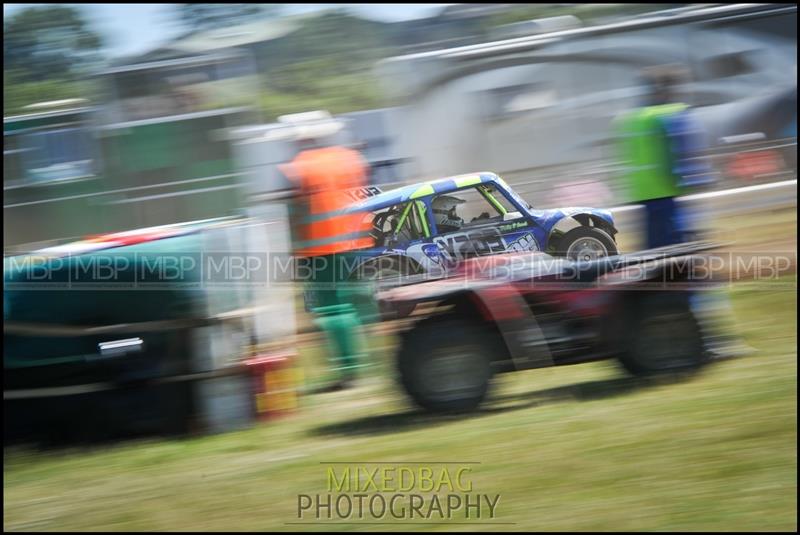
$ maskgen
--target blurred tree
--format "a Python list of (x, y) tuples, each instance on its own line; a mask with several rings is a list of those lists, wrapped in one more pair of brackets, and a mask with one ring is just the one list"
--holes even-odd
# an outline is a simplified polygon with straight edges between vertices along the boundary
[(13, 70), (17, 79), (21, 82), (29, 82), (59, 79), (72, 79), (84, 67), (97, 59), (102, 43), (100, 35), (90, 29), (89, 24), (78, 10), (72, 7), (53, 5), (27, 8), (4, 20), (4, 70)]
[(485, 18), (481, 23), (485, 31), (496, 26), (541, 18), (565, 15), (576, 15), (586, 26), (616, 19), (620, 20), (632, 16), (650, 12), (687, 6), (690, 4), (635, 3), (637, 4), (516, 4), (509, 8)]
[(372, 70), (376, 61), (395, 52), (387, 42), (386, 29), (388, 24), (353, 16), (341, 9), (331, 9), (305, 19), (301, 28), (282, 38), (267, 42), (255, 49), (263, 79), (261, 103), (268, 120), (282, 114), (320, 108), (335, 114), (380, 107), (386, 104)]
[(4, 70), (3, 85), (4, 92), (3, 109), (4, 116), (31, 112), (25, 110), (25, 106), (39, 102), (78, 98), (92, 98), (94, 87), (90, 81), (82, 80), (77, 81), (57, 79), (29, 82), (22, 81), (16, 71)]
[(189, 32), (209, 30), (246, 23), (261, 18), (273, 18), (281, 15), (284, 7), (280, 4), (261, 4), (231, 3), (227, 4), (176, 4), (178, 22)]

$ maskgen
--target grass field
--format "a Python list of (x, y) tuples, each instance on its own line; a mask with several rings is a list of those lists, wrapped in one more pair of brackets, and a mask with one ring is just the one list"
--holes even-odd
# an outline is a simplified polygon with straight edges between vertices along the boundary
[[(382, 529), (473, 530), (797, 530), (797, 426), (796, 276), (774, 284), (736, 283), (731, 294), (740, 334), (758, 351), (751, 356), (716, 363), (691, 380), (672, 384), (646, 383), (624, 377), (613, 361), (501, 375), (487, 408), (472, 416), (440, 418), (418, 414), (405, 403), (386, 372), (387, 351), (375, 356), (382, 363), (359, 388), (342, 392), (305, 397), (300, 411), (292, 417), (226, 435), (174, 441), (142, 442), (93, 451), (66, 451), (50, 455), (6, 450), (4, 472), (5, 530), (378, 530)], [(297, 494), (326, 493), (325, 463), (337, 461), (473, 462), (473, 491), (501, 496), (494, 521), (508, 524), (414, 525), (410, 520), (393, 526), (358, 524), (297, 525)]]
[[(360, 387), (344, 392), (306, 396), (295, 416), (236, 433), (195, 439), (131, 443), (110, 448), (41, 454), (22, 450), (4, 451), (4, 529), (9, 530), (378, 530), (382, 529), (471, 530), (797, 530), (797, 403), (796, 275), (771, 283), (736, 282), (731, 292), (739, 333), (758, 351), (752, 356), (717, 363), (693, 379), (673, 384), (636, 381), (625, 376), (612, 361), (499, 376), (491, 401), (481, 412), (469, 417), (433, 417), (414, 412), (391, 380), (391, 334), (372, 334), (375, 364)], [(473, 491), (501, 496), (494, 521), (503, 525), (441, 525), (398, 522), (393, 526), (354, 524), (296, 525), (298, 494), (326, 493), (326, 463), (339, 461), (473, 462)], [(796, 253), (796, 211), (785, 210), (756, 217), (732, 217), (716, 221), (716, 238), (737, 241), (736, 250)], [(319, 381), (323, 349), (306, 342), (301, 356), (308, 380)]]

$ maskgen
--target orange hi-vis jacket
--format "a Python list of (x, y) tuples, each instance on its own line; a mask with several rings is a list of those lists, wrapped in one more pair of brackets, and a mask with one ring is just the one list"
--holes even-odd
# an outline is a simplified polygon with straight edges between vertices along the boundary
[(367, 186), (367, 164), (358, 152), (344, 147), (335, 146), (302, 151), (290, 164), (281, 166), (282, 171), (298, 186), (305, 209), (300, 221), (299, 240), (296, 252), (299, 256), (321, 256), (374, 246), (374, 240), (370, 235), (372, 225), (365, 213), (345, 214), (341, 212), (355, 201), (347, 190)]

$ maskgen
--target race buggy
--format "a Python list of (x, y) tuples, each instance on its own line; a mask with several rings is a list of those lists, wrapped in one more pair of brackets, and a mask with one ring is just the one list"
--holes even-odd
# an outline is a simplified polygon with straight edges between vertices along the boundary
[(431, 412), (474, 410), (486, 396), (493, 374), (616, 358), (634, 376), (693, 371), (709, 361), (709, 325), (698, 286), (700, 273), (708, 280), (707, 260), (701, 253), (713, 246), (697, 242), (625, 255), (612, 256), (586, 261), (557, 258), (538, 252), (514, 253), (467, 260), (451, 275), (438, 280), (385, 289), (377, 295), (386, 308), (423, 305), (429, 310), (402, 332), (396, 359), (401, 384), (416, 403)]
[(365, 213), (371, 220), (376, 247), (358, 251), (359, 263), (351, 278), (381, 279), (426, 273), (439, 275), (451, 270), (466, 258), (518, 251), (543, 251), (555, 256), (586, 260), (617, 254), (615, 239), (616, 230), (611, 213), (607, 210), (575, 207), (546, 210), (535, 209), (508, 186), (505, 181), (494, 173), (483, 172), (415, 184), (384, 192), (372, 187), (361, 192), (359, 201), (347, 211)]

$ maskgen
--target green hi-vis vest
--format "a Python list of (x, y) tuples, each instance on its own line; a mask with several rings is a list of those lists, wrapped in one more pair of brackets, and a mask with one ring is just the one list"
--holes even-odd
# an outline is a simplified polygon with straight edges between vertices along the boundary
[(615, 128), (618, 141), (619, 153), (623, 166), (621, 176), (627, 201), (632, 203), (653, 199), (678, 196), (679, 191), (677, 180), (673, 173), (673, 158), (668, 137), (661, 118), (686, 110), (688, 106), (681, 104), (667, 104), (642, 108), (624, 115), (615, 120)]

